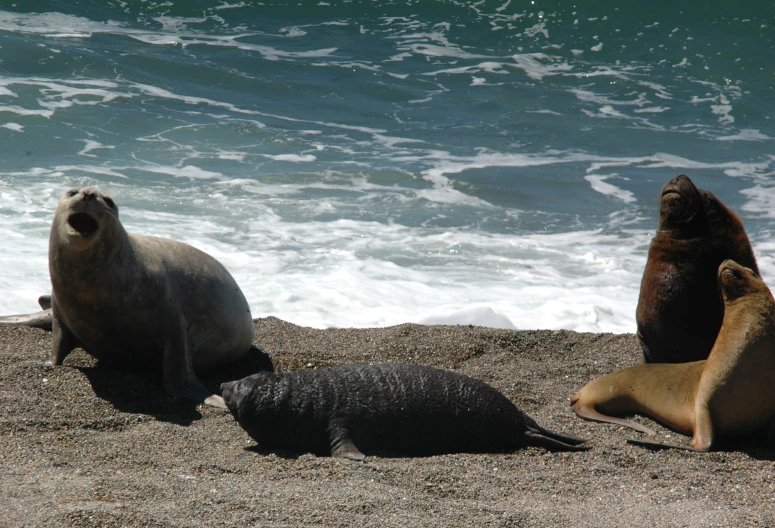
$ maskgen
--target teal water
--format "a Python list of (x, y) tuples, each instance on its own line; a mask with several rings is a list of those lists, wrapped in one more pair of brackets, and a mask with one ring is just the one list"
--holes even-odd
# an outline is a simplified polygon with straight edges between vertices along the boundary
[(655, 228), (658, 191), (667, 180), (684, 172), (742, 214), (766, 280), (775, 276), (771, 238), (773, 187), (775, 8), (771, 3), (634, 2), (618, 6), (564, 2), (234, 2), (128, 1), (95, 2), (17, 2), (0, 6), (0, 270), (0, 313), (34, 311), (37, 295), (47, 290), (46, 239), (56, 200), (67, 187), (92, 183), (114, 196), (129, 230), (177, 238), (210, 252), (224, 262), (247, 293), (255, 316), (272, 315), (310, 326), (372, 326), (406, 322), (459, 322), (523, 328), (564, 328), (595, 331), (634, 331), (634, 308), (648, 243)]

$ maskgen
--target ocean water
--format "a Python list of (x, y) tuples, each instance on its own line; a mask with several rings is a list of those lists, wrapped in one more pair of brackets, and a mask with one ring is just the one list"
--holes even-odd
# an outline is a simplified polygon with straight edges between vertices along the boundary
[(632, 332), (639, 285), (651, 236), (656, 229), (659, 189), (680, 172), (717, 195), (742, 216), (766, 281), (774, 281), (775, 131), (775, 5), (771, 3), (632, 2), (448, 1), (257, 2), (246, 0), (111, 0), (74, 2), (17, 0), (0, 4), (0, 315), (37, 311), (36, 297), (50, 290), (47, 263), (47, 232), (60, 194), (72, 186), (95, 185), (115, 198), (127, 230), (177, 239), (209, 252), (225, 264), (247, 295), (254, 317), (273, 315), (301, 325), (317, 327), (369, 327), (409, 322), (467, 324), (526, 329)]

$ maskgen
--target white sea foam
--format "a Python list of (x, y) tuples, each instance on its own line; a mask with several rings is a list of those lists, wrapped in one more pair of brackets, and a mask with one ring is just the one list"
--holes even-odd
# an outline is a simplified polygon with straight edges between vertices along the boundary
[(90, 153), (91, 151), (101, 149), (114, 149), (116, 146), (108, 145), (104, 145), (99, 142), (92, 140), (80, 140), (85, 142), (84, 148), (76, 154), (81, 156), (96, 157), (96, 155)]
[(717, 137), (714, 139), (721, 141), (767, 141), (775, 139), (762, 133), (758, 130), (752, 129), (741, 129), (737, 134)]
[(315, 161), (317, 159), (316, 156), (309, 154), (289, 154), (271, 155), (265, 154), (264, 156), (270, 159), (277, 161), (298, 162), (307, 163)]
[(525, 54), (520, 54), (512, 56), (516, 67), (523, 70), (528, 77), (536, 80), (540, 80), (544, 77), (550, 75), (555, 75), (573, 70), (573, 67), (569, 64), (551, 57), (543, 53), (529, 53)]
[[(187, 18), (144, 9), (147, 16), (121, 22), (100, 22), (58, 13), (0, 14), (0, 29), (29, 44), (38, 77), (0, 76), (0, 93), (7, 161), (0, 173), (1, 314), (37, 310), (36, 297), (49, 289), (45, 258), (48, 227), (58, 197), (66, 187), (98, 184), (117, 199), (127, 229), (186, 241), (213, 254), (231, 270), (246, 293), (255, 316), (272, 315), (307, 326), (378, 326), (407, 322), (633, 332), (637, 291), (654, 220), (642, 221), (660, 184), (680, 171), (699, 176), (743, 212), (764, 275), (775, 271), (775, 247), (766, 225), (773, 213), (775, 158), (760, 154), (771, 138), (766, 123), (749, 112), (739, 114), (746, 128), (736, 129), (736, 108), (749, 108), (757, 88), (714, 67), (714, 77), (704, 78), (689, 50), (665, 50), (661, 61), (645, 60), (637, 38), (613, 52), (607, 32), (595, 40), (564, 34), (562, 45), (548, 40), (562, 30), (555, 13), (526, 12), (506, 0), (496, 4), (451, 2), (470, 17), (464, 25), (404, 10), (405, 16), (350, 19), (343, 11), (303, 26), (270, 27), (259, 20), (241, 20), (243, 2), (187, 11)], [(192, 73), (165, 78), (161, 64), (183, 60)], [(72, 40), (89, 38), (90, 67), (82, 69), (82, 42)], [(499, 31), (495, 38), (470, 39), (480, 26)], [(734, 149), (708, 152), (714, 140), (736, 143)], [(321, 94), (320, 112), (304, 94)], [(27, 151), (30, 138), (50, 149)], [(565, 206), (557, 201), (578, 191), (580, 197)], [(47, 69), (52, 44), (61, 51)], [(331, 85), (331, 78), (347, 75), (348, 81)], [(524, 194), (521, 180), (526, 174), (531, 188)]]
[[(211, 253), (229, 268), (248, 297), (254, 316), (274, 315), (306, 326), (385, 326), (407, 321), (526, 328), (568, 328), (580, 330), (632, 331), (632, 319), (640, 264), (624, 240), (594, 232), (539, 236), (498, 235), (456, 230), (441, 230), (349, 220), (297, 223), (281, 219), (266, 202), (252, 200), (249, 194), (209, 193), (206, 201), (186, 198), (186, 211), (170, 212), (168, 204), (180, 203), (179, 190), (168, 197), (145, 188), (139, 195), (117, 179), (115, 184), (100, 186), (117, 200), (127, 230), (179, 239)], [(48, 291), (46, 244), (48, 224), (63, 184), (92, 184), (75, 176), (65, 176), (70, 182), (45, 178), (25, 191), (13, 186), (0, 187), (0, 196), (17, 208), (8, 215), (3, 239), (4, 293), (0, 314), (35, 311), (37, 296)], [(29, 217), (36, 227), (22, 227)]]
[(611, 175), (591, 175), (585, 176), (585, 179), (590, 182), (592, 189), (602, 194), (616, 197), (626, 203), (632, 203), (637, 201), (633, 193), (622, 189), (612, 184), (607, 181), (609, 178), (618, 176), (616, 173)]
[(95, 34), (107, 34), (122, 35), (147, 44), (164, 46), (177, 45), (184, 47), (196, 45), (234, 48), (259, 53), (265, 60), (291, 60), (297, 58), (327, 57), (336, 51), (336, 48), (330, 48), (300, 51), (288, 51), (264, 45), (257, 45), (240, 41), (253, 34), (239, 33), (228, 35), (213, 35), (189, 27), (209, 20), (220, 21), (219, 17), (213, 16), (200, 18), (163, 16), (153, 18), (163, 26), (158, 31), (133, 28), (115, 21), (101, 22), (57, 12), (39, 13), (16, 13), (0, 10), (0, 31), (39, 34), (51, 38), (90, 38)]

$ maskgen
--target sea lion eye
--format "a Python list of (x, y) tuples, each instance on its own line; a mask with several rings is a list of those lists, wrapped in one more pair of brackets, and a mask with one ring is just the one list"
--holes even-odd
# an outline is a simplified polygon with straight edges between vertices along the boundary
[(73, 197), (78, 194), (79, 190), (74, 188), (75, 189), (71, 189), (65, 194), (69, 197)]
[(103, 196), (103, 199), (108, 206), (109, 207), (115, 210), (116, 208), (115, 202), (109, 197), (105, 196)]

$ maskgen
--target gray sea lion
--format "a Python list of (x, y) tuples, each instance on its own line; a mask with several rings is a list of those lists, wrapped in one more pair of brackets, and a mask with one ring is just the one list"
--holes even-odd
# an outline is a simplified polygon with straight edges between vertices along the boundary
[(551, 432), (543, 428), (517, 408), (506, 396), (483, 382), (454, 372), (423, 366), (395, 364), (349, 365), (283, 374), (259, 373), (237, 381), (221, 384), (221, 391), (228, 407), (241, 426), (263, 447), (288, 449), (363, 461), (366, 453), (384, 450), (411, 455), (428, 455), (457, 452), (486, 452), (512, 450), (529, 445), (558, 450), (582, 450), (583, 440)]
[(93, 188), (70, 189), (61, 197), (51, 228), (49, 248), (49, 267), (52, 285), (51, 308), (53, 320), (53, 346), (49, 362), (59, 366), (70, 351), (80, 345), (91, 355), (106, 363), (160, 366), (162, 371), (165, 389), (172, 395), (224, 408), (223, 399), (207, 390), (195, 376), (194, 370), (209, 369), (235, 361), (247, 354), (252, 344), (254, 328), (247, 301), (229, 272), (212, 257), (186, 244), (166, 239), (126, 233), (119, 219), (117, 206), (111, 198)]
[(706, 359), (714, 343), (722, 322), (724, 305), (717, 287), (716, 272), (722, 261), (731, 259), (759, 273), (752, 249), (740, 218), (711, 193), (697, 188), (687, 176), (679, 175), (662, 188), (659, 228), (652, 240), (642, 280), (636, 313), (637, 333), (642, 348), (645, 361), (651, 363), (678, 363)]
[(769, 289), (753, 270), (728, 260), (719, 266), (718, 280), (725, 304), (723, 323), (707, 360), (678, 364), (642, 364), (597, 378), (586, 385), (570, 401), (577, 416), (591, 420), (620, 424), (650, 434), (654, 432), (640, 424), (609, 415), (643, 414), (682, 434), (692, 436), (691, 449), (698, 451), (709, 451), (719, 436), (749, 435), (773, 425), (775, 417), (775, 301)]

